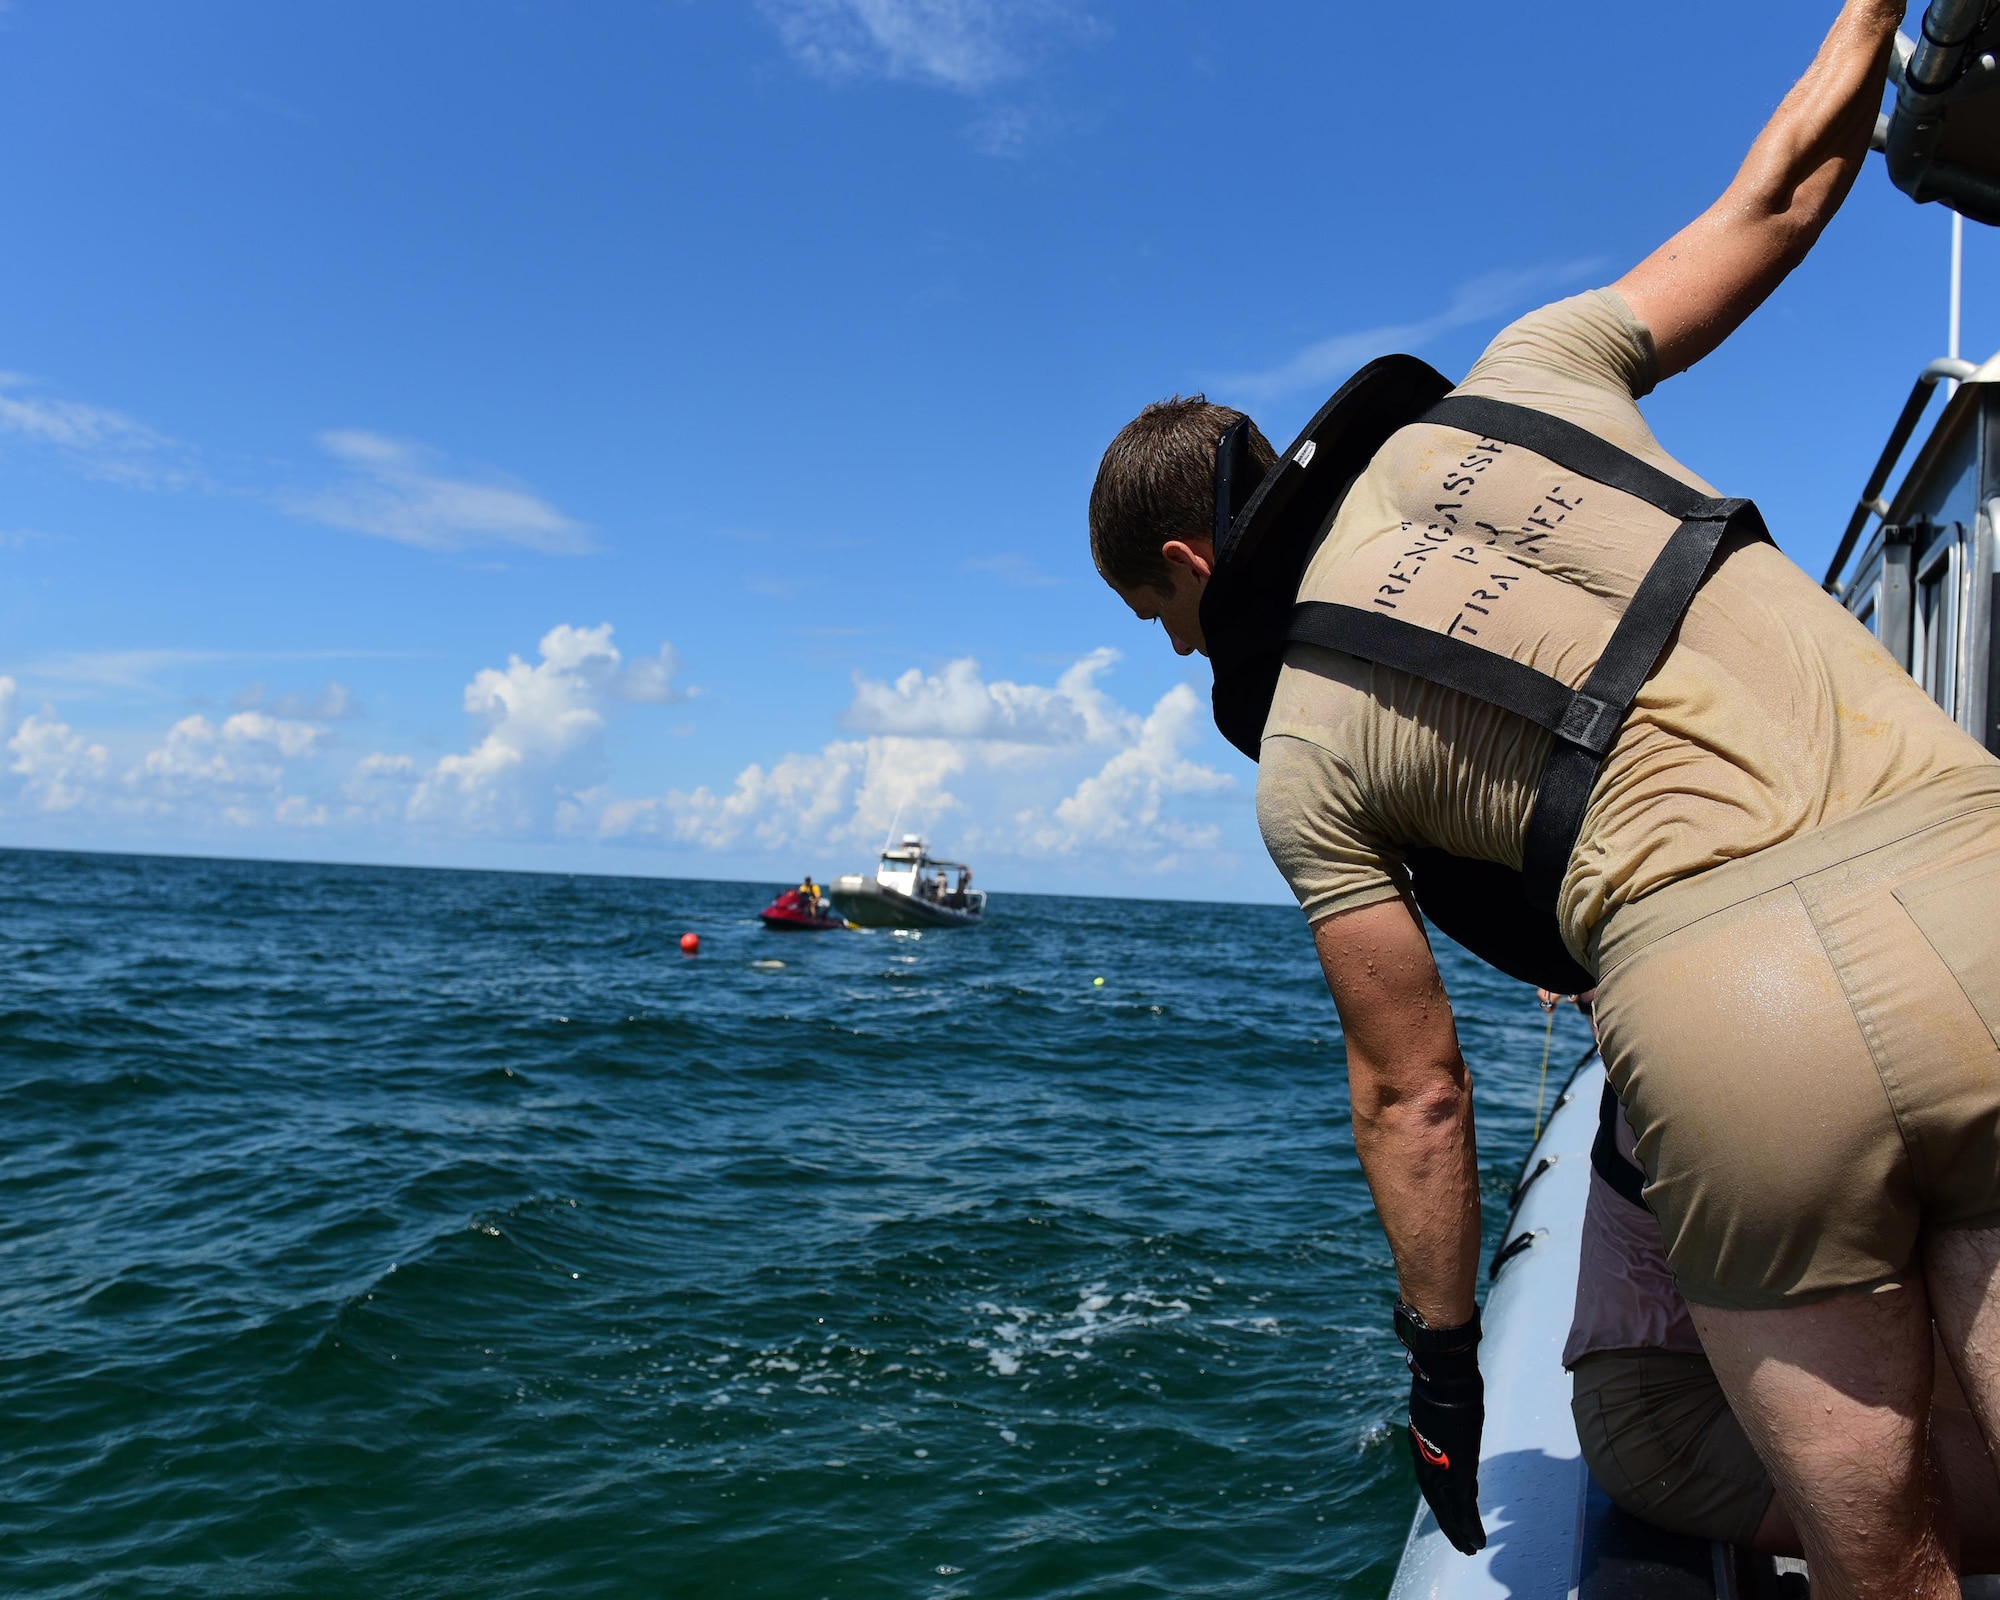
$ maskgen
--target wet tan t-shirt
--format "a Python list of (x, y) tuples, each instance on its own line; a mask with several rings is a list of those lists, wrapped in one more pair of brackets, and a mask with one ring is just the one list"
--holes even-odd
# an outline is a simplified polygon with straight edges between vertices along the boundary
[[(1807, 831), (1943, 772), (1992, 760), (1945, 716), (1863, 627), (1772, 545), (1727, 545), (1599, 773), (1558, 907), (1567, 943), (1581, 957), (1591, 929), (1614, 908), (1675, 880)], [(1629, 597), (1677, 523), (1665, 512), (1518, 449), (1457, 429), (1422, 424), (1396, 433), (1345, 497), (1307, 570), (1298, 597), (1367, 607), (1468, 638), (1577, 687), (1594, 664)], [(1263, 735), (1257, 798), (1265, 843), (1311, 921), (1396, 895), (1405, 845), (1420, 844), (1515, 867), (1551, 735), (1518, 717), (1392, 669), (1298, 644), (1290, 649)], [(1655, 381), (1651, 334), (1608, 288), (1543, 307), (1500, 333), (1456, 392), (1504, 399), (1567, 419), (1705, 492), (1715, 492), (1661, 450), (1634, 403)]]

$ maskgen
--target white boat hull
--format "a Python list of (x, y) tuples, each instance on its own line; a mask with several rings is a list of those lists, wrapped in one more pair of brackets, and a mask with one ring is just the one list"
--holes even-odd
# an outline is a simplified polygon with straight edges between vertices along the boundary
[(1560, 1358), (1573, 1316), (1583, 1214), (1603, 1071), (1594, 1060), (1571, 1083), (1530, 1156), (1524, 1177), (1546, 1159), (1551, 1163), (1527, 1188), (1505, 1238), (1508, 1245), (1526, 1233), (1533, 1240), (1503, 1265), (1483, 1308), (1480, 1365), (1485, 1375), (1487, 1412), (1480, 1462), (1480, 1510), (1490, 1540), (1485, 1550), (1468, 1558), (1452, 1548), (1421, 1501), (1390, 1600), (1566, 1600), (1577, 1593), (1587, 1477), (1569, 1405), (1570, 1383)]

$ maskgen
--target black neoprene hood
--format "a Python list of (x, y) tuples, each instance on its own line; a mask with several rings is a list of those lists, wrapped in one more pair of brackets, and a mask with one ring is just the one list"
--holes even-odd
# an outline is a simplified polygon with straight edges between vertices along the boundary
[(1416, 419), (1453, 387), (1448, 379), (1417, 357), (1391, 354), (1368, 364), (1332, 395), (1261, 481), (1252, 479), (1243, 423), (1231, 428), (1218, 451), (1217, 484), (1218, 520), (1213, 566), (1199, 610), (1206, 650), (1214, 672), (1213, 705), (1217, 728), (1254, 762), (1283, 660), (1289, 623), (1306, 562), (1342, 494), (1394, 432)]
[[(1417, 420), (1452, 389), (1449, 379), (1416, 357), (1392, 354), (1364, 366), (1323, 405), (1270, 471), (1252, 482), (1242, 422), (1226, 433), (1217, 451), (1217, 524), (1213, 568), (1199, 611), (1214, 678), (1213, 704), (1216, 726), (1233, 745), (1255, 762), (1285, 654), (1297, 593), (1307, 562), (1344, 493), (1395, 431)], [(1528, 906), (1520, 873), (1499, 864), (1453, 857), (1432, 848), (1410, 847), (1404, 853), (1418, 905), (1432, 924), (1508, 975), (1568, 994), (1591, 988), (1595, 978), (1570, 958), (1553, 915)]]

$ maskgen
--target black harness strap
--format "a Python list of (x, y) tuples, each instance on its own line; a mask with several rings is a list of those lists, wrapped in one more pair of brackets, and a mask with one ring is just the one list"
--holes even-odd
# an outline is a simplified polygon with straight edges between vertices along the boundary
[(1553, 733), (1563, 726), (1577, 693), (1559, 679), (1455, 637), (1376, 611), (1337, 603), (1307, 601), (1296, 605), (1287, 635), (1288, 641), (1307, 643), (1403, 671), (1519, 715)]
[(1769, 540), (1757, 507), (1747, 500), (1702, 500), (1675, 530), (1634, 593), (1590, 675), (1576, 695), (1573, 708), (1578, 730), (1559, 728), (1540, 782), (1523, 841), (1523, 884), (1531, 903), (1555, 906), (1603, 758), (1628, 717), (1639, 692), (1687, 612), (1726, 534), (1735, 532)]
[(1608, 1080), (1600, 1101), (1598, 1130), (1589, 1155), (1593, 1169), (1620, 1197), (1637, 1206), (1646, 1207), (1643, 1192), (1645, 1179), (1643, 1171), (1634, 1163), (1622, 1155), (1617, 1147), (1616, 1123), (1622, 1108)]
[(1293, 611), (1286, 640), (1314, 645), (1402, 671), (1522, 716), (1555, 735), (1525, 832), (1522, 872), (1528, 902), (1553, 911), (1600, 769), (1648, 676), (1667, 646), (1706, 576), (1725, 535), (1770, 539), (1759, 514), (1750, 501), (1709, 497), (1576, 425), (1530, 408), (1481, 397), (1452, 395), (1434, 404), (1417, 421), (1467, 430), (1521, 448), (1682, 519), (1633, 594), (1595, 666), (1580, 690), (1492, 650), (1377, 612), (1330, 602), (1300, 602)]
[(1434, 404), (1418, 421), (1455, 428), (1523, 448), (1596, 482), (1636, 497), (1675, 517), (1687, 518), (1709, 498), (1698, 490), (1575, 424), (1532, 408), (1481, 396), (1452, 395)]

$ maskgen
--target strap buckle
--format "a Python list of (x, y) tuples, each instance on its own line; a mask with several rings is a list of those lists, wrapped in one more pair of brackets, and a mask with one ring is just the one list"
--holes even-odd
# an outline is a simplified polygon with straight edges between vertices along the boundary
[(1582, 691), (1576, 691), (1554, 731), (1557, 736), (1600, 757), (1607, 754), (1624, 719), (1624, 709)]

